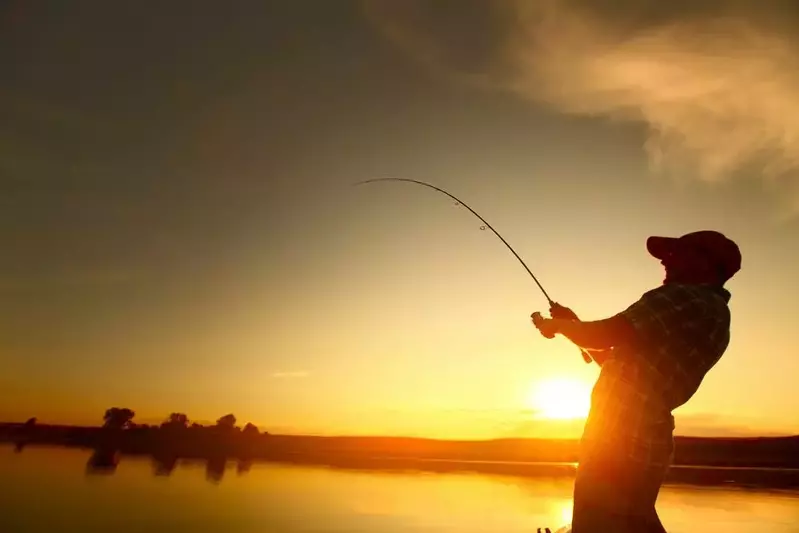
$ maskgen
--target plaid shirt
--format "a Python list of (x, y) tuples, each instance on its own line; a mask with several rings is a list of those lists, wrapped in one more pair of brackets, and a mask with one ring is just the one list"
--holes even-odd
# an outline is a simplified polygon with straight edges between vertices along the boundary
[(635, 328), (639, 341), (631, 345), (615, 347), (604, 363), (592, 393), (592, 406), (584, 429), (580, 463), (603, 458), (619, 458), (649, 465), (669, 465), (672, 456), (674, 421), (671, 412), (693, 396), (707, 372), (715, 365), (727, 348), (730, 338), (729, 292), (723, 288), (706, 285), (665, 284), (647, 292), (635, 303), (621, 313)]

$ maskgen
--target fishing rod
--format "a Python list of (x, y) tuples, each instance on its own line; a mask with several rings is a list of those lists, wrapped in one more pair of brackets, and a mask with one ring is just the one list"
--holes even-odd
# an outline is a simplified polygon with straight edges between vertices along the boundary
[[(543, 294), (551, 308), (557, 303), (554, 302), (533, 273), (524, 261), (512, 247), (499, 233), (495, 228), (473, 209), (460, 199), (443, 189), (423, 181), (405, 178), (397, 178), (389, 177), (387, 178), (374, 178), (356, 182), (354, 186), (377, 182), (394, 181), (413, 183), (427, 187), (443, 194), (455, 201), (457, 205), (465, 208), (481, 221), (485, 225), (480, 227), (481, 230), (489, 229), (495, 234), (514, 256), (524, 268)], [(592, 363), (592, 358), (585, 350), (581, 348), (582, 356), (586, 363)]]

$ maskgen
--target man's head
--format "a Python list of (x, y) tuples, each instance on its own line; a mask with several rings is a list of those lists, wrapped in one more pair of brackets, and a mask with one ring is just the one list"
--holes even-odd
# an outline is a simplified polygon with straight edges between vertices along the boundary
[(648, 237), (647, 248), (650, 254), (660, 260), (666, 270), (665, 283), (710, 283), (722, 285), (741, 269), (741, 254), (737, 245), (720, 232), (706, 230), (694, 232), (678, 237)]

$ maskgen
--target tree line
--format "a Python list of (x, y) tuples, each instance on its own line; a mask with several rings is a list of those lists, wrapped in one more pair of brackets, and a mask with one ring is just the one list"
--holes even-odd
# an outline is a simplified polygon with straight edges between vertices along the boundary
[[(237, 424), (237, 418), (233, 413), (227, 414), (219, 418), (214, 426), (204, 426), (195, 422), (190, 423), (190, 419), (185, 413), (173, 412), (157, 427), (168, 430), (193, 429), (204, 429), (212, 427), (222, 431), (240, 432), (246, 435), (256, 435), (269, 433), (259, 431), (258, 427), (251, 423), (247, 423), (242, 429)], [(103, 417), (103, 428), (115, 430), (137, 429), (135, 428), (149, 429), (154, 427), (147, 424), (138, 424), (134, 423), (135, 413), (132, 409), (126, 408), (113, 407), (106, 410)], [(30, 419), (35, 423), (35, 419)]]

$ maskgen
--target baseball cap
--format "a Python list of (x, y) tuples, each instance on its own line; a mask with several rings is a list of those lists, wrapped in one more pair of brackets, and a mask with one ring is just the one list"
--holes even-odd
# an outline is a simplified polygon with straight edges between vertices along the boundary
[(654, 257), (662, 260), (674, 253), (678, 253), (682, 249), (687, 249), (704, 254), (717, 266), (724, 281), (729, 279), (741, 269), (741, 254), (738, 245), (720, 232), (709, 230), (703, 230), (686, 234), (680, 237), (651, 236), (647, 240), (647, 250)]

